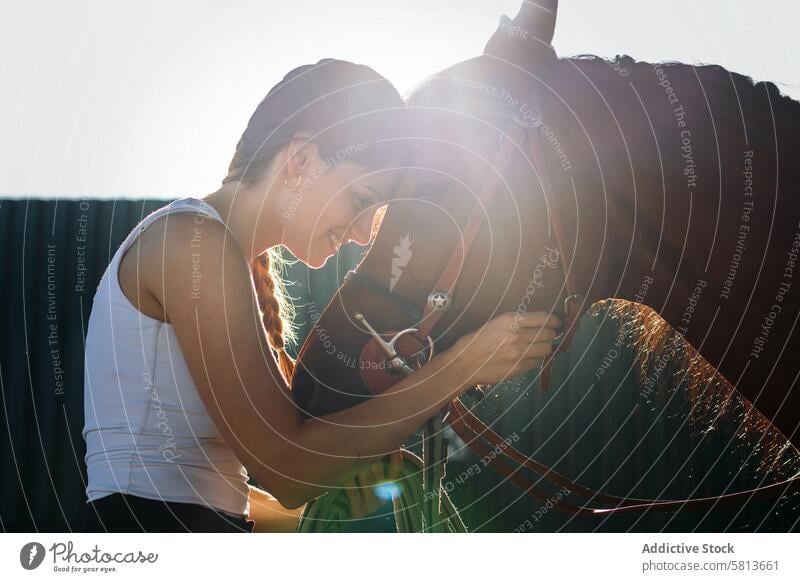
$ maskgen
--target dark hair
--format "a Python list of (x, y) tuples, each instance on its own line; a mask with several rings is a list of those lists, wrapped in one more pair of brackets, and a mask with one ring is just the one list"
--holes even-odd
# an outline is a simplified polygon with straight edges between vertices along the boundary
[[(268, 94), (256, 108), (238, 144), (223, 184), (235, 181), (250, 185), (264, 178), (276, 154), (291, 141), (298, 132), (309, 132), (323, 159), (331, 165), (344, 160), (364, 166), (368, 170), (400, 164), (407, 148), (400, 137), (403, 126), (405, 104), (396, 89), (383, 77), (369, 67), (335, 59), (324, 59), (313, 65), (305, 65), (292, 70)], [(285, 340), (294, 336), (285, 318), (291, 307), (286, 298), (279, 271), (282, 266), (279, 249), (271, 249), (256, 257), (251, 266), (257, 298), (269, 344), (275, 353), (281, 373), (288, 384), (295, 364), (285, 350)]]
[(346, 159), (372, 169), (390, 165), (402, 155), (404, 147), (398, 137), (402, 130), (405, 107), (403, 99), (389, 81), (367, 66), (333, 59), (324, 59), (313, 65), (306, 65), (293, 69), (268, 94), (255, 110), (238, 144), (223, 184), (235, 180), (247, 184), (252, 184), (263, 178), (275, 154), (291, 140), (298, 131), (309, 131), (323, 159), (333, 161), (342, 160), (338, 152), (347, 151)]

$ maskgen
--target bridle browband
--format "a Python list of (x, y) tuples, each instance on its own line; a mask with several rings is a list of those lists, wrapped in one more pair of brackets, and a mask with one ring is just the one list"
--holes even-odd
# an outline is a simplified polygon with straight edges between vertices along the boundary
[[(622, 512), (697, 510), (744, 503), (759, 499), (778, 497), (800, 489), (800, 474), (784, 481), (739, 492), (704, 498), (669, 500), (641, 499), (606, 495), (579, 484), (520, 452), (472, 413), (459, 398), (449, 404), (445, 419), (460, 439), (498, 473), (506, 477), (530, 496), (568, 513), (599, 515)], [(419, 326), (394, 333), (393, 342), (388, 342), (358, 313), (356, 318), (372, 336), (362, 352), (362, 361), (369, 354), (383, 353), (391, 369), (407, 374), (414, 372), (398, 348), (396, 340), (405, 335), (414, 335), (419, 346), (429, 349), (420, 366), (433, 355), (432, 331), (451, 304), (463, 263), (481, 227), (485, 211), (499, 187), (500, 178), (526, 143), (530, 159), (539, 177), (545, 197), (554, 193), (547, 166), (542, 159), (541, 131), (536, 131), (540, 124), (531, 124), (514, 117), (512, 129), (504, 135), (490, 171), (479, 191), (467, 222), (446, 266), (432, 288), (423, 309), (362, 272), (352, 271), (345, 278), (383, 296), (403, 309)], [(554, 350), (543, 360), (540, 375), (540, 386), (546, 390), (550, 382), (553, 360), (561, 351), (568, 349), (582, 315), (588, 308), (582, 294), (578, 292), (572, 271), (575, 252), (567, 244), (557, 204), (547, 204), (548, 216), (558, 249), (564, 280), (563, 286), (565, 291), (563, 331), (554, 341)], [(586, 501), (605, 504), (610, 507), (600, 508), (574, 504), (562, 499), (555, 499), (537, 484), (542, 479), (563, 488)], [(533, 480), (520, 472), (522, 467), (540, 476)], [(366, 385), (370, 389), (370, 376), (361, 373)]]

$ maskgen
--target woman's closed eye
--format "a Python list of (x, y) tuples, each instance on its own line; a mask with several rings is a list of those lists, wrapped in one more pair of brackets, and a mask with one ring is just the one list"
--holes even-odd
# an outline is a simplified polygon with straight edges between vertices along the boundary
[(416, 198), (433, 199), (440, 198), (449, 192), (452, 186), (451, 183), (442, 181), (443, 182), (423, 182), (419, 184), (416, 189)]
[(353, 195), (354, 202), (357, 210), (362, 211), (367, 209), (378, 203), (373, 197), (354, 192)]

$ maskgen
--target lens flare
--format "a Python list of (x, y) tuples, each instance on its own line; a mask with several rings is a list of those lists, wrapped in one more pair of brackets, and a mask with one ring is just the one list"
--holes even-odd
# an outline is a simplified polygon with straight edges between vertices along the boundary
[(383, 481), (374, 486), (374, 493), (377, 498), (387, 502), (398, 497), (402, 492), (400, 484), (394, 481)]

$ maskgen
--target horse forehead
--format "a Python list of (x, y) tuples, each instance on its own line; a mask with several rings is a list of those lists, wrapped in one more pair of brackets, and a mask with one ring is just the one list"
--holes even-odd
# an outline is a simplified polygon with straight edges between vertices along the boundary
[(422, 141), (414, 156), (412, 179), (423, 180), (432, 173), (437, 174), (444, 178), (449, 178), (469, 184), (474, 180), (484, 176), (488, 167), (490, 150), (485, 143), (471, 143), (467, 140), (461, 140), (442, 138), (433, 138)]

